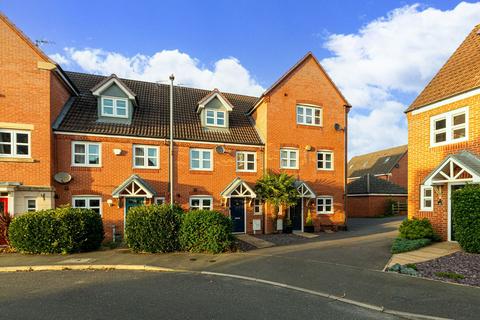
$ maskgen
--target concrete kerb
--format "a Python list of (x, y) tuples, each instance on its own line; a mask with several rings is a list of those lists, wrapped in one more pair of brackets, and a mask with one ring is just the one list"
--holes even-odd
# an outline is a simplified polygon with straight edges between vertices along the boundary
[(406, 319), (417, 320), (446, 320), (449, 318), (444, 318), (404, 312), (386, 309), (382, 306), (378, 306), (353, 300), (323, 292), (308, 289), (290, 285), (283, 283), (245, 276), (205, 271), (193, 271), (160, 267), (144, 265), (39, 265), (37, 266), (22, 266), (0, 267), (0, 273), (47, 271), (57, 271), (80, 270), (88, 271), (91, 270), (126, 270), (135, 271), (158, 272), (179, 272), (194, 273), (213, 276), (232, 278), (242, 280), (255, 282), (300, 292), (344, 303), (371, 310), (401, 317)]

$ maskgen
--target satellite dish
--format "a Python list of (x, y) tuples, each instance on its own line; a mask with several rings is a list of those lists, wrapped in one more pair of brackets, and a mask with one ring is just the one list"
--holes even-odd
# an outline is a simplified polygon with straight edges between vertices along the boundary
[(336, 123), (335, 122), (334, 128), (337, 132), (338, 131), (342, 130), (342, 128), (340, 124)]
[(215, 150), (218, 154), (224, 154), (225, 152), (225, 148), (222, 146), (217, 146), (216, 145)]
[(60, 172), (54, 175), (54, 180), (57, 182), (61, 184), (65, 184), (69, 183), (72, 179), (72, 177), (69, 173), (65, 172)]

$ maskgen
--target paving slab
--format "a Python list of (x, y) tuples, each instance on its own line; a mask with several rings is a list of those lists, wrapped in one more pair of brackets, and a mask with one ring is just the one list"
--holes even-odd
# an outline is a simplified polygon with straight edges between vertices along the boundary
[(271, 242), (246, 234), (239, 234), (241, 235), (236, 235), (237, 239), (238, 239), (245, 242), (250, 244), (260, 249), (262, 248), (266, 248), (275, 246), (275, 244)]
[(454, 242), (439, 242), (441, 243), (436, 243), (427, 247), (422, 248), (413, 251), (396, 254), (395, 253), (385, 267), (385, 269), (390, 267), (397, 263), (402, 265), (409, 264), (413, 264), (427, 261), (431, 260), (451, 254), (461, 250), (459, 244)]
[(310, 239), (319, 237), (319, 235), (314, 233), (310, 233), (299, 231), (293, 231), (294, 234), (305, 238)]

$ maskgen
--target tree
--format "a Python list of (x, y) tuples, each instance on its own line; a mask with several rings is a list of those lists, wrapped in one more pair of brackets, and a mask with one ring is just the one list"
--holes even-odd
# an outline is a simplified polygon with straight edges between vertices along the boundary
[(274, 212), (273, 216), (274, 220), (277, 220), (280, 206), (287, 208), (296, 204), (299, 197), (295, 184), (296, 178), (285, 173), (275, 173), (271, 172), (266, 174), (260, 179), (256, 183), (255, 191), (259, 197), (274, 207)]

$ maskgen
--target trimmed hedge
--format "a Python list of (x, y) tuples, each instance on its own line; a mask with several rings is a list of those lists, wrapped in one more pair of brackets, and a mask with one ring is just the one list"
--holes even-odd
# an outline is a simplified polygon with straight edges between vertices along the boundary
[(427, 218), (419, 219), (407, 219), (403, 221), (399, 228), (400, 238), (408, 239), (410, 240), (423, 239), (427, 238), (428, 239), (435, 239), (436, 237), (432, 226), (430, 222)]
[(9, 227), (9, 235), (10, 245), (18, 251), (26, 253), (69, 253), (94, 250), (99, 248), (104, 238), (104, 233), (102, 220), (100, 215), (92, 210), (79, 208), (64, 207), (60, 208), (26, 213), (25, 214), (14, 218)]
[(467, 185), (464, 189), (457, 190), (453, 193), (452, 198), (453, 222), (455, 230), (455, 238), (464, 250), (471, 253), (480, 253), (480, 186), (476, 185)]
[(180, 244), (183, 250), (193, 252), (200, 252), (219, 253), (230, 249), (233, 242), (232, 229), (232, 223), (230, 218), (216, 211), (204, 210), (195, 210), (185, 214), (180, 231), (179, 238)]
[(391, 253), (395, 254), (398, 253), (406, 252), (415, 250), (426, 246), (430, 244), (433, 241), (430, 239), (417, 239), (413, 240), (402, 238), (396, 238), (393, 243), (392, 247), (391, 248)]
[(127, 245), (135, 252), (147, 252), (151, 253), (168, 252), (172, 252), (179, 249), (178, 233), (180, 228), (183, 210), (177, 206), (172, 208), (168, 205), (154, 205), (133, 207), (128, 212), (126, 218), (125, 234)]

